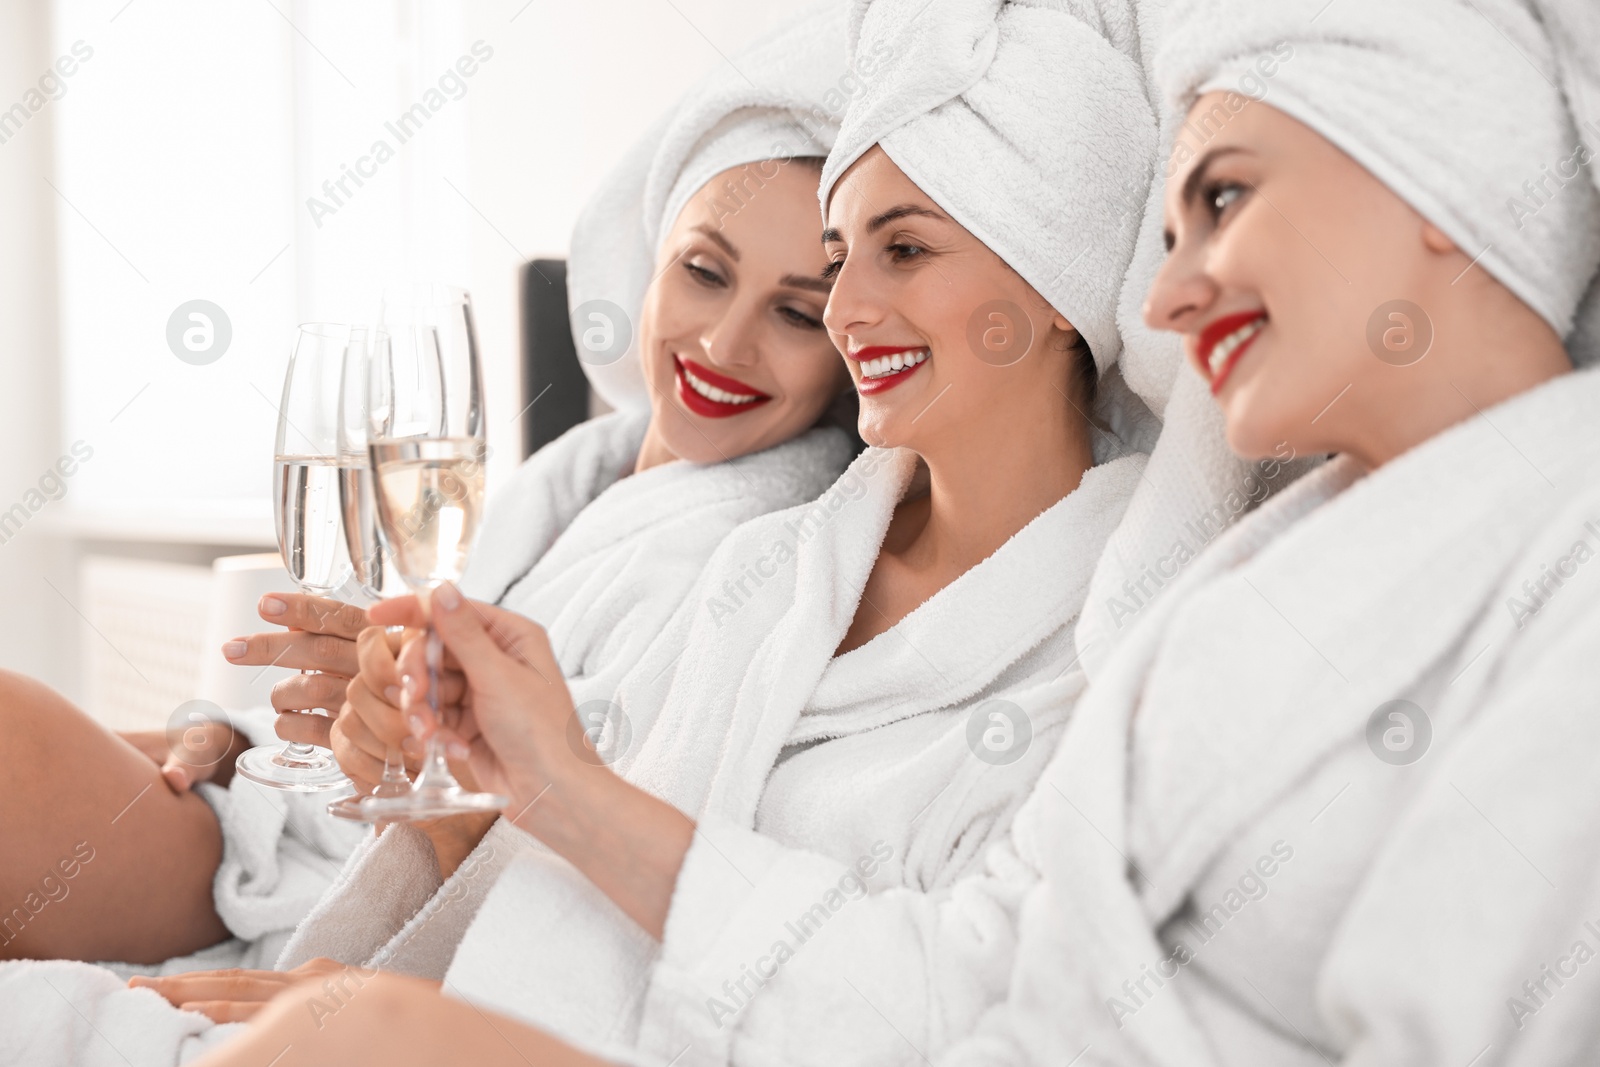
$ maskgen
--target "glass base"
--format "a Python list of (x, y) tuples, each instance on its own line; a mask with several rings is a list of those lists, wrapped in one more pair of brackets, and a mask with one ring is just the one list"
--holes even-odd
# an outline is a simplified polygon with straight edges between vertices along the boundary
[(329, 751), (311, 746), (309, 754), (301, 756), (284, 745), (266, 745), (249, 749), (240, 755), (236, 763), (237, 773), (258, 784), (271, 788), (295, 792), (322, 792), (349, 787), (349, 780)]
[(340, 819), (355, 822), (370, 823), (377, 821), (362, 808), (362, 802), (369, 799), (400, 799), (410, 794), (410, 782), (401, 778), (396, 784), (380, 784), (374, 792), (366, 794), (355, 794), (338, 798), (326, 805), (327, 814)]
[(355, 805), (367, 822), (393, 822), (427, 820), (458, 814), (500, 810), (507, 806), (509, 799), (497, 794), (473, 792), (459, 786), (439, 787), (422, 786), (397, 797), (362, 796)]

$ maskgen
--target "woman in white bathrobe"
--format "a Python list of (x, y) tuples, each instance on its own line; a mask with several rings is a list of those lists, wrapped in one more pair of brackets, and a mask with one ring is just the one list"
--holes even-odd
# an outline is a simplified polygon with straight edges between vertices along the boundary
[[(386, 832), (298, 933), (283, 962), (313, 953), (440, 978), (450, 993), (586, 1043), (687, 1062), (837, 1059), (841, 1047), (873, 1063), (914, 1054), (874, 1010), (887, 990), (870, 984), (824, 1034), (793, 1022), (828, 950), (811, 946), (882, 894), (911, 897), (911, 910), (934, 907), (979, 867), (1051, 749), (1083, 679), (1072, 663), (1073, 628), (1097, 557), (1131, 497), (1143, 464), (1088, 421), (1090, 365), (1116, 406), (1117, 299), (1140, 216), (1089, 192), (1116, 190), (1141, 202), (1155, 135), (1136, 60), (1071, 14), (1043, 4), (955, 5), (927, 25), (906, 21), (916, 5), (881, 4), (868, 9), (857, 50), (883, 43), (897, 58), (875, 97), (852, 109), (824, 174), (825, 238), (836, 279), (826, 321), (852, 363), (869, 451), (817, 503), (749, 523), (726, 541), (673, 626), (622, 686), (597, 754), (621, 750), (613, 774), (573, 729), (582, 694), (551, 683), (551, 656), (539, 628), (443, 592), (436, 600), (440, 631), (468, 674), (472, 768), (515, 798), (490, 843), (511, 859), (458, 944), (433, 957), (419, 951), (484, 877), (472, 859), (427, 902), (391, 890), (405, 870), (406, 833)], [(234, 996), (249, 975), (158, 983), (177, 1002), (196, 980)], [(455, 1028), (461, 1058), (492, 1055), (477, 1024)], [(1042, 688), (1059, 698), (1024, 715), (1012, 697)], [(401, 599), (374, 610), (374, 620), (407, 621), (414, 606)]]
[[(724, 534), (749, 518), (812, 498), (834, 480), (852, 456), (850, 436), (829, 422), (849, 380), (820, 320), (829, 285), (819, 277), (826, 260), (816, 241), (814, 195), (819, 167), (837, 126), (813, 104), (836, 82), (844, 68), (842, 13), (812, 13), (762, 45), (790, 66), (760, 93), (736, 75), (720, 71), (680, 101), (609, 177), (580, 217), (569, 261), (576, 338), (593, 328), (585, 309), (607, 300), (638, 326), (633, 351), (585, 351), (585, 369), (617, 412), (581, 425), (528, 460), (495, 496), (465, 587), (549, 626), (564, 672), (594, 685), (611, 685), (669, 618)], [(172, 756), (164, 734), (137, 737), (138, 751), (57, 695), (21, 675), (5, 675), (5, 748), (18, 758), (0, 798), (6, 855), (0, 897), (25, 909), (0, 933), (0, 957), (120, 960), (175, 968), (272, 964), (289, 933), (331, 881), (352, 844), (312, 798), (285, 798), (242, 781), (190, 787), (232, 767), (230, 741)], [(233, 662), (308, 668), (273, 692), (278, 709), (341, 708), (358, 667), (358, 636), (369, 659), (388, 658), (384, 637), (359, 608), (295, 594), (264, 597), (261, 617), (290, 629), (234, 640), (223, 649)], [(328, 717), (283, 714), (277, 727), (285, 737), (327, 744)], [(364, 789), (381, 774), (382, 744), (375, 763), (355, 748), (341, 749), (345, 769)], [(247, 732), (271, 732), (271, 715), (240, 716)], [(441, 850), (449, 855), (458, 835), (444, 829)]]
[[(1591, 971), (1600, 945), (1600, 717), (1600, 434), (1593, 276), (1600, 257), (1600, 205), (1591, 168), (1600, 131), (1557, 42), (1522, 3), (1255, 3), (1203, 0), (1177, 8), (1160, 62), (1165, 90), (1189, 115), (1173, 156), (1166, 206), (1172, 253), (1147, 302), (1151, 324), (1182, 333), (1194, 368), (1213, 388), (1236, 449), (1254, 455), (1281, 439), (1338, 456), (1219, 540), (1144, 619), (1087, 692), (1040, 791), (1018, 817), (1009, 861), (1037, 882), (1020, 908), (1019, 946), (1006, 997), (949, 1062), (977, 1063), (1534, 1065), (1593, 1063), (1600, 1043), (1600, 987)], [(1572, 327), (1587, 284), (1589, 321)], [(1263, 103), (1236, 91), (1266, 85)]]
[[(910, 986), (965, 994), (949, 1008), (943, 1039), (907, 1053), (958, 1063), (1273, 1064), (1544, 1064), (1590, 1062), (1597, 1040), (1593, 967), (1600, 941), (1600, 788), (1596, 787), (1600, 557), (1600, 391), (1590, 333), (1562, 343), (1600, 255), (1600, 201), (1582, 169), (1598, 145), (1546, 80), (1556, 49), (1521, 5), (1422, 1), (1409, 5), (1203, 1), (1178, 9), (1165, 65), (1168, 89), (1190, 110), (1167, 195), (1173, 255), (1149, 299), (1151, 323), (1183, 333), (1196, 374), (1213, 387), (1237, 449), (1263, 455), (1285, 440), (1338, 457), (1185, 564), (1180, 580), (1137, 623), (1083, 697), (1042, 784), (987, 867), (930, 914), (886, 969)], [(838, 965), (868, 968), (890, 950), (870, 914), (882, 896), (850, 904), (835, 916), (860, 945), (833, 946)], [(310, 1035), (304, 991), (277, 1004), (259, 1048)], [(465, 1017), (414, 987), (382, 981), (373, 1001)], [(795, 1018), (794, 1060), (823, 1040), (826, 1018)], [(913, 1014), (886, 1011), (882, 1023), (914, 1043), (930, 1034)], [(503, 1021), (511, 1039), (562, 1063), (537, 1036)], [(360, 1040), (360, 1002), (335, 1042)], [(1234, 91), (1271, 83), (1265, 104)]]

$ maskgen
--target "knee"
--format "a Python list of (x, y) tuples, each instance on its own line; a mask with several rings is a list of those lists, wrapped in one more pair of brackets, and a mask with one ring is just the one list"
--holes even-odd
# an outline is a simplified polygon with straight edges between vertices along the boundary
[(52, 740), (71, 728), (83, 715), (77, 708), (44, 683), (15, 671), (0, 669), (0, 740), (0, 745), (20, 762), (28, 758), (23, 754), (32, 748), (54, 748)]

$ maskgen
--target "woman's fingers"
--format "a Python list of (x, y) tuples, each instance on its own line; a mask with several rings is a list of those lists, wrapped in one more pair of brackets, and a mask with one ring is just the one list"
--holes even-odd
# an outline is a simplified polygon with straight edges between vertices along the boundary
[(286, 628), (353, 639), (371, 624), (364, 609), (335, 600), (298, 593), (272, 593), (262, 597), (258, 604), (258, 612), (263, 620)]
[(294, 675), (277, 682), (271, 690), (270, 703), (278, 711), (305, 711), (320, 709), (336, 713), (344, 703), (348, 677), (343, 675), (320, 673)]
[(219, 779), (225, 782), (231, 775), (233, 759), (248, 746), (248, 741), (227, 723), (211, 721), (176, 732), (167, 742), (167, 754), (161, 762), (161, 774), (164, 781), (175, 793), (183, 793), (199, 783)]
[(265, 1002), (295, 980), (295, 976), (285, 972), (240, 970), (203, 971), (163, 977), (137, 976), (128, 981), (131, 988), (150, 988), (176, 1006), (211, 1001), (234, 1002), (246, 1001)]
[(427, 616), (419, 597), (413, 594), (409, 594), (384, 600), (368, 609), (367, 614), (372, 624), (385, 627), (398, 625), (410, 628), (420, 628), (427, 625)]
[(231, 663), (243, 665), (277, 666), (320, 671), (351, 677), (358, 671), (356, 641), (351, 637), (294, 630), (262, 633), (234, 638), (223, 645), (223, 655)]
[(329, 746), (330, 732), (335, 720), (329, 717), (307, 713), (286, 712), (278, 714), (274, 726), (277, 736), (286, 742), (309, 744), (325, 748)]

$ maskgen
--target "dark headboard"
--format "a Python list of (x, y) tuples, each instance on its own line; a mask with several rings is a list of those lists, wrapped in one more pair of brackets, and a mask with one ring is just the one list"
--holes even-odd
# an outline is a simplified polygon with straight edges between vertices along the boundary
[(526, 411), (524, 426), (524, 456), (531, 453), (589, 417), (589, 386), (578, 359), (570, 328), (566, 282), (566, 261), (561, 259), (533, 259), (523, 269), (521, 278), (523, 389), (521, 405)]

